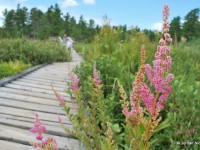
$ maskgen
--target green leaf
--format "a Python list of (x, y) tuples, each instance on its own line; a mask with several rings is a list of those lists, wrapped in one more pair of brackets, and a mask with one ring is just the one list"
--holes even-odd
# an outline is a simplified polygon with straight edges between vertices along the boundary
[(113, 131), (118, 133), (118, 132), (122, 131), (121, 130), (119, 126), (119, 124), (113, 124), (115, 125), (111, 125), (111, 127)]

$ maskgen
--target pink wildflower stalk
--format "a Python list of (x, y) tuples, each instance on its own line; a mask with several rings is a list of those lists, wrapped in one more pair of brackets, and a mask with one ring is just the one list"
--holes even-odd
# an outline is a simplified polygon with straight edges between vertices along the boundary
[(42, 125), (40, 119), (39, 120), (38, 115), (39, 114), (35, 113), (35, 118), (34, 127), (30, 129), (30, 132), (35, 133), (37, 134), (36, 139), (42, 141), (43, 137), (43, 133), (45, 133), (46, 129), (46, 127)]
[(137, 119), (140, 114), (142, 114), (142, 107), (140, 105), (140, 94), (141, 96), (140, 90), (143, 84), (144, 80), (144, 76), (145, 68), (144, 69), (145, 61), (145, 48), (146, 47), (142, 46), (141, 51), (141, 65), (140, 70), (139, 70), (134, 82), (133, 82), (132, 86), (132, 90), (130, 94), (130, 100), (131, 108), (130, 112), (129, 112), (127, 107), (124, 107), (123, 112), (125, 116), (129, 118), (136, 123), (137, 123)]
[[(171, 44), (172, 40), (169, 33), (169, 28), (170, 26), (168, 22), (169, 12), (169, 7), (168, 5), (164, 5), (163, 12), (163, 29), (164, 39), (159, 40), (160, 45), (157, 47), (157, 51), (155, 54), (155, 59), (153, 62), (153, 68), (148, 64), (145, 65), (145, 70), (148, 78), (151, 84), (151, 86), (155, 86), (156, 97), (155, 99), (149, 88), (145, 83), (141, 89), (141, 91), (142, 99), (146, 106), (146, 109), (150, 111), (151, 114), (154, 114), (156, 109), (160, 109), (159, 110), (164, 108), (163, 103), (165, 101), (166, 101), (172, 89), (172, 87), (168, 85), (173, 79), (174, 78), (173, 74), (169, 74), (168, 72), (171, 66), (172, 59), (169, 55), (171, 49), (169, 45), (168, 47), (167, 44)], [(166, 73), (168, 75), (165, 77)]]
[(52, 88), (53, 92), (54, 90), (55, 95), (61, 106), (64, 106), (66, 103), (65, 99), (63, 98), (65, 97), (63, 97), (58, 93), (56, 91), (51, 84)]
[(96, 66), (96, 62), (94, 62), (93, 67), (93, 79), (96, 85), (97, 85), (101, 84), (102, 80), (101, 81), (97, 71)]
[(73, 92), (74, 91), (78, 90), (79, 86), (78, 88), (78, 85), (80, 81), (80, 79), (72, 72), (71, 71), (70, 76), (71, 85), (70, 88)]
[(46, 131), (46, 127), (42, 125), (38, 115), (39, 114), (35, 113), (35, 118), (34, 127), (30, 129), (30, 132), (35, 133), (36, 133), (36, 139), (42, 142), (40, 143), (32, 143), (33, 147), (37, 149), (39, 149), (48, 150), (53, 148), (53, 150), (58, 150), (58, 148), (57, 144), (56, 139), (52, 138), (53, 137), (49, 137), (45, 140), (44, 138), (43, 140), (43, 135)]

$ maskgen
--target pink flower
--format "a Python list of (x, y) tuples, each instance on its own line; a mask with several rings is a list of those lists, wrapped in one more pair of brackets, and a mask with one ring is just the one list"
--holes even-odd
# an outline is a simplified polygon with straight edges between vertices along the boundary
[(41, 135), (39, 135), (37, 136), (36, 137), (37, 140), (42, 140), (43, 138), (43, 136)]
[(166, 79), (169, 84), (173, 79), (174, 77), (174, 75), (170, 73), (170, 74), (167, 75)]
[(55, 91), (54, 90), (55, 96), (56, 94), (57, 99), (60, 103), (61, 106), (63, 106), (67, 103), (66, 102), (64, 99), (64, 97), (63, 97), (58, 93)]
[(93, 69), (93, 79), (96, 85), (97, 85), (101, 84), (102, 80), (101, 81), (97, 71), (96, 66), (96, 62), (94, 62)]
[(79, 86), (78, 88), (78, 85), (80, 81), (80, 79), (72, 72), (71, 71), (70, 76), (71, 85), (70, 88), (73, 92), (74, 91), (78, 90)]
[(43, 138), (42, 134), (46, 132), (46, 127), (42, 125), (39, 118), (37, 113), (36, 112), (35, 117), (34, 127), (30, 129), (30, 132), (32, 132), (37, 134), (36, 139), (38, 140), (42, 140)]
[(154, 108), (155, 100), (155, 99), (152, 93), (146, 83), (145, 82), (143, 86), (142, 87), (140, 91), (141, 93), (142, 102), (143, 101), (145, 105), (147, 110), (152, 114), (156, 113), (155, 112), (155, 106)]

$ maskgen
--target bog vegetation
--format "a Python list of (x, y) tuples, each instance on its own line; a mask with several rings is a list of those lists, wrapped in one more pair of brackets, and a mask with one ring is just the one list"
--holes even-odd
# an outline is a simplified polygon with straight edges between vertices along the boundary
[[(133, 29), (128, 32), (124, 33), (122, 29), (116, 29), (110, 26), (108, 20), (96, 36), (91, 44), (82, 44), (75, 46), (82, 54), (85, 60), (81, 65), (74, 70), (75, 74), (71, 72), (71, 80), (69, 93), (74, 101), (75, 99), (80, 108), (77, 115), (72, 115), (60, 95), (56, 93), (61, 105), (65, 110), (70, 119), (73, 123), (75, 131), (64, 130), (80, 139), (88, 149), (136, 149), (140, 150), (149, 149), (198, 149), (199, 145), (198, 142), (200, 129), (199, 124), (200, 106), (199, 102), (200, 98), (200, 94), (199, 90), (200, 86), (199, 72), (200, 42), (196, 35), (187, 38), (188, 42), (183, 41), (179, 42), (178, 35), (174, 34), (175, 38), (171, 49), (165, 45), (165, 42), (171, 42), (170, 35), (166, 33), (169, 26), (164, 23), (164, 41), (160, 39), (160, 47), (157, 48), (158, 42), (153, 42), (145, 32), (141, 32), (137, 29)], [(145, 64), (150, 64), (145, 66), (146, 71), (145, 80), (143, 75), (144, 67), (144, 46), (141, 50), (141, 44), (145, 44), (146, 54)], [(162, 38), (161, 34), (157, 33), (154, 38), (157, 39)], [(153, 73), (150, 66), (154, 66), (154, 71)], [(169, 51), (173, 61), (168, 55)], [(168, 72), (169, 68), (173, 75)], [(130, 96), (130, 103), (127, 101)], [(155, 91), (155, 95), (150, 92)], [(149, 89), (147, 85), (151, 85)], [(122, 40), (122, 34), (124, 39)]]
[[(137, 27), (127, 30), (127, 26), (122, 26), (112, 27), (108, 18), (104, 17), (105, 24), (101, 27), (95, 24), (94, 20), (90, 20), (88, 24), (81, 15), (78, 22), (68, 13), (62, 17), (60, 9), (58, 5), (52, 6), (45, 13), (35, 8), (31, 9), (29, 12), (27, 8), (18, 6), (16, 10), (4, 10), (4, 27), (0, 28), (0, 36), (8, 39), (0, 39), (0, 73), (5, 72), (0, 77), (18, 72), (18, 69), (13, 71), (8, 67), (18, 63), (17, 68), (23, 68), (49, 61), (66, 61), (70, 60), (69, 55), (59, 43), (50, 43), (45, 40), (50, 36), (61, 36), (65, 33), (75, 39), (75, 49), (83, 55), (85, 61), (70, 74), (71, 81), (69, 93), (74, 100), (77, 100), (80, 109), (77, 116), (72, 115), (59, 94), (55, 91), (57, 97), (59, 98), (61, 106), (65, 109), (67, 114), (74, 124), (74, 128), (77, 132), (66, 130), (71, 134), (81, 139), (88, 149), (134, 149), (135, 146), (139, 149), (172, 149), (198, 149), (199, 136), (200, 130), (199, 121), (200, 109), (200, 75), (200, 25), (199, 18), (200, 8), (192, 9), (185, 17), (185, 22), (181, 24), (181, 18), (178, 16), (171, 20), (169, 33), (174, 40), (171, 46), (170, 56), (172, 57), (171, 69), (163, 74), (163, 78), (173, 72), (174, 78), (170, 84), (173, 88), (167, 101), (161, 104), (165, 109), (153, 111), (147, 105), (142, 94), (138, 98), (143, 102), (140, 107), (145, 108), (143, 112), (137, 113), (133, 118), (127, 117), (129, 112), (133, 105), (127, 106), (127, 100), (131, 95), (133, 89), (132, 85), (133, 81), (138, 81), (138, 75), (144, 63), (144, 56), (141, 61), (140, 53), (141, 45), (145, 45), (146, 56), (145, 63), (153, 66), (154, 57), (157, 50), (158, 41), (163, 37), (162, 33), (149, 30), (141, 30)], [(145, 79), (141, 79), (148, 85), (152, 85), (151, 80), (145, 74)], [(149, 90), (154, 91), (157, 87), (150, 87)], [(187, 140), (194, 143), (190, 145), (186, 144)], [(36, 39), (31, 41), (21, 37)], [(143, 92), (147, 89), (143, 84)], [(144, 46), (141, 53), (144, 55)], [(161, 92), (155, 95), (161, 96)], [(124, 111), (126, 107), (129, 111)], [(159, 116), (154, 116), (159, 112)], [(149, 121), (152, 126), (148, 126)], [(36, 40), (41, 38), (43, 41)]]

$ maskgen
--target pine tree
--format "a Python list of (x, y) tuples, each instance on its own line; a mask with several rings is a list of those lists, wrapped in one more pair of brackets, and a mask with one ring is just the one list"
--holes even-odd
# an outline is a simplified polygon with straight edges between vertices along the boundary
[[(170, 31), (169, 32), (171, 36), (174, 40), (176, 42), (180, 42), (181, 40), (182, 32), (181, 25), (181, 21), (180, 23), (181, 18), (179, 17), (180, 16), (176, 17), (171, 21), (170, 26)], [(175, 40), (176, 38), (177, 40), (178, 41)]]
[(185, 21), (183, 25), (183, 32), (184, 36), (188, 39), (186, 40), (192, 40), (190, 39), (200, 37), (200, 26), (199, 17), (200, 9), (198, 8), (191, 10), (185, 17)]

